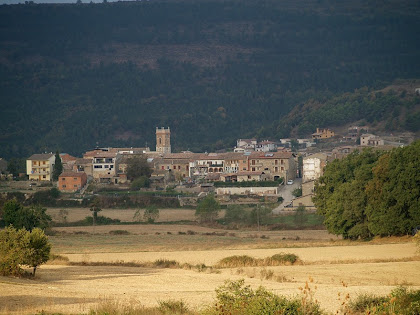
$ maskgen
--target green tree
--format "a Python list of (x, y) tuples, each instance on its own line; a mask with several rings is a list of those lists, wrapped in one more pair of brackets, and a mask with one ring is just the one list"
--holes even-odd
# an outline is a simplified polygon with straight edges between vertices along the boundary
[(302, 188), (297, 188), (292, 191), (292, 195), (295, 197), (301, 197), (302, 195)]
[(215, 199), (213, 195), (209, 194), (204, 199), (200, 201), (197, 207), (195, 214), (199, 219), (200, 222), (214, 222), (217, 218), (220, 211), (220, 206), (216, 199)]
[(145, 176), (142, 176), (135, 179), (131, 182), (130, 188), (133, 190), (139, 190), (142, 188), (148, 187), (150, 186), (150, 182), (149, 178)]
[(152, 172), (152, 171), (149, 165), (145, 156), (141, 155), (142, 156), (133, 157), (129, 158), (127, 162), (127, 178), (132, 181), (133, 180), (143, 176), (147, 178), (149, 178)]
[(341, 235), (345, 238), (369, 237), (370, 233), (367, 227), (367, 219), (366, 212), (367, 202), (366, 187), (368, 183), (372, 178), (372, 170), (382, 152), (366, 149), (361, 152), (356, 151), (341, 160), (335, 160), (327, 165), (323, 176), (319, 179), (315, 185), (315, 194), (313, 199), (317, 209), (317, 213), (325, 217), (324, 223), (330, 233)]
[(92, 213), (93, 220), (92, 222), (94, 227), (96, 224), (96, 223), (98, 216), (98, 212), (102, 211), (102, 209), (100, 207), (100, 202), (98, 198), (96, 198), (91, 202), (90, 206), (90, 210)]
[(262, 205), (259, 204), (251, 210), (250, 217), (249, 217), (252, 224), (257, 224), (258, 230), (260, 229), (260, 226), (262, 222), (266, 221), (268, 216), (270, 215), (272, 210), (269, 207)]
[(13, 226), (9, 226), (0, 231), (0, 275), (11, 275), (18, 276), (22, 274), (23, 272), (20, 266), (24, 261), (25, 257), (27, 253), (26, 249), (28, 245), (29, 240), (28, 233), (25, 229), (16, 230)]
[(20, 173), (26, 173), (26, 163), (25, 159), (19, 158), (13, 158), (9, 160), (7, 167), (7, 171), (15, 177), (18, 177)]
[(60, 155), (59, 156), (59, 151), (56, 151), (55, 158), (55, 164), (54, 164), (52, 177), (54, 181), (57, 181), (60, 175), (63, 171), (63, 167)]
[(294, 221), (297, 226), (302, 227), (308, 220), (308, 216), (307, 218), (305, 207), (303, 206), (299, 206), (296, 210), (294, 217)]
[(154, 223), (157, 218), (158, 220), (159, 216), (159, 209), (155, 206), (152, 205), (147, 207), (146, 208), (144, 211), (143, 218), (147, 223)]
[(226, 209), (224, 218), (226, 223), (234, 223), (232, 222), (238, 223), (242, 223), (242, 224), (248, 221), (248, 217), (249, 215), (247, 211), (243, 209), (243, 206), (237, 205), (228, 205)]
[(18, 229), (23, 228), (30, 231), (36, 227), (43, 229), (48, 228), (52, 220), (50, 216), (46, 213), (46, 209), (39, 205), (33, 205), (29, 207), (25, 207), (21, 204), (15, 199), (12, 199), (4, 204), (3, 209), (3, 219), (6, 226), (11, 225)]
[(420, 139), (407, 147), (395, 149), (380, 158), (377, 165), (373, 170), (373, 178), (366, 189), (368, 200), (368, 205), (366, 211), (368, 218), (368, 226), (370, 231), (375, 235), (401, 235), (411, 233), (412, 229), (420, 224)]
[(50, 253), (51, 247), (50, 242), (49, 244), (48, 238), (41, 229), (35, 227), (29, 234), (29, 239), (27, 244), (26, 253), (23, 263), (28, 266), (33, 267), (33, 276), (35, 276), (36, 270), (38, 266), (48, 261)]
[(35, 277), (36, 267), (46, 262), (49, 258), (51, 247), (47, 237), (41, 229), (37, 228), (33, 229), (31, 232), (24, 229), (16, 229), (10, 226), (0, 232), (0, 274), (5, 275), (13, 275), (18, 276), (23, 274), (23, 270), (21, 269), (21, 265), (27, 265), (34, 268), (32, 272)]

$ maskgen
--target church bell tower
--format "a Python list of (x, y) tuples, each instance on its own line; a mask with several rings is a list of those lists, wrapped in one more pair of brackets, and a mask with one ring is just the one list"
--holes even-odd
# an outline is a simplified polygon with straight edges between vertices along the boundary
[(170, 130), (169, 126), (166, 130), (163, 126), (162, 128), (156, 127), (156, 152), (164, 154), (169, 153), (171, 153), (170, 136)]

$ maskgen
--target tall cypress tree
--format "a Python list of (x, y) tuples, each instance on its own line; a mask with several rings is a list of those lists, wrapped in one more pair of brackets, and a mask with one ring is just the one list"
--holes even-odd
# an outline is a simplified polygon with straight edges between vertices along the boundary
[(55, 162), (53, 170), (53, 180), (56, 181), (57, 181), (59, 176), (62, 172), (63, 171), (63, 167), (62, 163), (61, 158), (58, 151), (57, 150), (55, 157)]

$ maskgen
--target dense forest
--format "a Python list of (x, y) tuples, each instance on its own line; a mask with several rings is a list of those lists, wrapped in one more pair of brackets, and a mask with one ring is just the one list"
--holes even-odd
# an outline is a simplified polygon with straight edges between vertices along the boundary
[(154, 131), (156, 126), (171, 126), (173, 150), (210, 151), (232, 146), (236, 138), (255, 137), (276, 139), (280, 137), (309, 135), (317, 127), (329, 127), (365, 120), (369, 123), (383, 122), (388, 130), (420, 131), (419, 98), (410, 90), (382, 90), (396, 81), (414, 84), (420, 77), (420, 53), (417, 33), (420, 28), (420, 1), (353, 1), (339, 2), (327, 0), (242, 1), (230, 0), (180, 0), (68, 4), (28, 4), (0, 6), (0, 157), (25, 157), (37, 152), (58, 150), (80, 156), (82, 152), (95, 146), (154, 146)]

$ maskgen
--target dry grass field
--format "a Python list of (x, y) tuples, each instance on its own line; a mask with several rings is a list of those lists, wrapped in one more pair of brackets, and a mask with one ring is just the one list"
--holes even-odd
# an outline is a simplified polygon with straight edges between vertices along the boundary
[[(146, 306), (155, 306), (162, 300), (182, 300), (195, 309), (211, 304), (215, 297), (215, 289), (227, 280), (245, 279), (246, 283), (255, 288), (261, 285), (275, 293), (290, 296), (299, 295), (306, 281), (313, 280), (310, 286), (323, 309), (332, 313), (338, 311), (346, 293), (351, 298), (366, 292), (386, 296), (395, 286), (404, 285), (420, 289), (420, 258), (411, 237), (375, 239), (369, 242), (348, 242), (322, 231), (230, 231), (203, 227), (195, 225), (131, 225), (84, 227), (66, 227), (56, 228), (57, 234), (50, 237), (54, 253), (68, 257), (71, 262), (85, 262), (85, 265), (72, 265), (62, 261), (53, 261), (38, 268), (36, 279), (24, 279), (0, 277), (0, 314), (32, 314), (42, 310), (74, 314), (86, 313), (100, 303), (114, 301), (129, 305), (140, 303)], [(172, 268), (132, 267), (122, 266), (120, 262), (152, 262), (158, 259), (175, 260), (180, 263), (213, 265), (223, 258), (234, 255), (246, 255), (256, 258), (265, 258), (281, 252), (297, 254), (300, 259), (299, 264), (270, 267), (253, 267), (209, 269), (200, 272), (196, 269)], [(108, 232), (125, 229), (128, 235), (115, 235)], [(97, 266), (89, 266), (88, 263), (103, 262)], [(104, 263), (120, 263), (105, 267)]]

